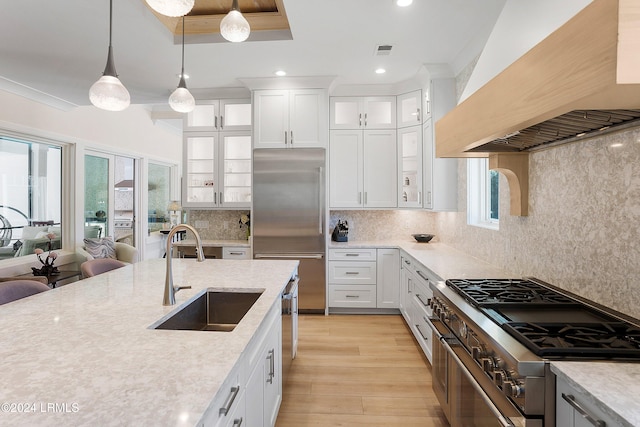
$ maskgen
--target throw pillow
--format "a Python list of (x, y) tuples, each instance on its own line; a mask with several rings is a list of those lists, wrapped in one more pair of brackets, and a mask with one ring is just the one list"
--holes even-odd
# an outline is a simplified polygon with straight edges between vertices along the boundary
[(93, 239), (85, 238), (84, 241), (85, 246), (85, 250), (94, 258), (109, 258), (116, 259), (115, 242), (110, 238)]

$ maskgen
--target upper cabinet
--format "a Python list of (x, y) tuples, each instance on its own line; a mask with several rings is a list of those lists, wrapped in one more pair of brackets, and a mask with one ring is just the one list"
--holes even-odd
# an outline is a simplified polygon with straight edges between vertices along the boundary
[(423, 207), (423, 149), (422, 126), (415, 126), (402, 128), (397, 130), (398, 156), (398, 207), (405, 208), (419, 208)]
[(367, 129), (396, 129), (396, 96), (383, 96), (381, 97), (332, 97), (330, 105), (330, 123), (331, 129), (339, 130)]
[(214, 100), (198, 101), (194, 110), (186, 115), (184, 121), (184, 131), (234, 131), (238, 130), (245, 131), (251, 131), (252, 127), (251, 104), (250, 99), (225, 99), (221, 100)]
[(182, 197), (182, 206), (188, 208), (249, 208), (251, 204), (251, 132), (247, 131), (225, 132), (184, 132), (183, 160), (184, 170)]
[(285, 148), (308, 147), (326, 147), (328, 134), (327, 117), (327, 92), (322, 89), (302, 89), (298, 90), (257, 90), (253, 92), (254, 138), (254, 148)]
[(397, 96), (397, 127), (401, 128), (418, 125), (422, 124), (422, 109), (421, 105), (422, 101), (422, 90), (417, 90), (412, 92), (407, 93)]

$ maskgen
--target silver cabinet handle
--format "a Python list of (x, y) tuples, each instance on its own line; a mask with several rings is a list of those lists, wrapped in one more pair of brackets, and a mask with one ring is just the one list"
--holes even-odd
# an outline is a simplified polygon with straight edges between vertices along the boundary
[(420, 302), (422, 304), (426, 307), (430, 306), (429, 305), (428, 302), (426, 302), (422, 299), (420, 294), (416, 294), (416, 297)]
[(348, 271), (344, 273), (347, 275), (357, 275), (360, 273), (358, 272), (354, 272)]
[(220, 408), (219, 413), (220, 415), (224, 415), (226, 416), (229, 412), (239, 392), (240, 388), (239, 384), (238, 386), (232, 387), (229, 395), (223, 407)]
[(346, 298), (359, 298), (359, 295), (345, 295)]
[(293, 147), (294, 141), (294, 135), (292, 129), (290, 132), (290, 142)]
[(229, 255), (243, 255), (246, 253), (242, 252), (229, 252)]
[(362, 127), (362, 113), (360, 113), (359, 116), (359, 127)]
[(239, 427), (241, 426), (243, 422), (243, 418), (239, 418), (241, 419), (235, 419), (233, 423), (232, 427)]
[(285, 147), (288, 143), (288, 134), (286, 130), (284, 132), (285, 143)]
[(365, 119), (364, 124), (366, 128), (367, 125), (367, 117), (368, 113), (365, 113), (364, 118)]
[(217, 204), (217, 192), (214, 192), (214, 204)]
[(427, 281), (429, 280), (428, 276), (427, 276), (423, 273), (421, 271), (417, 270), (416, 273), (422, 278)]
[(273, 384), (273, 380), (275, 375), (275, 351), (276, 350), (273, 349), (269, 350), (269, 354), (266, 359), (270, 361), (270, 367), (269, 376), (266, 381), (267, 383), (272, 384)]
[(362, 192), (358, 192), (358, 204), (361, 204), (362, 202)]
[(364, 192), (364, 203), (366, 206), (367, 202), (367, 192)]
[(214, 128), (216, 128), (217, 130), (218, 126), (218, 118), (216, 115), (214, 118)]
[(597, 427), (606, 427), (606, 422), (602, 420), (596, 418), (592, 415), (578, 403), (573, 395), (567, 395), (562, 392), (562, 398), (570, 405), (584, 418), (593, 425)]
[(421, 110), (418, 106), (417, 111), (417, 120), (419, 123), (420, 119), (420, 112)]
[(357, 257), (361, 255), (358, 253), (348, 253), (346, 254), (345, 255), (345, 256), (352, 257)]
[(223, 204), (223, 192), (220, 192), (220, 204)]
[(220, 119), (220, 128), (223, 129), (224, 127), (224, 118), (221, 114)]
[(428, 342), (429, 338), (428, 335), (426, 335), (421, 331), (420, 326), (419, 324), (415, 324), (416, 329), (424, 340)]

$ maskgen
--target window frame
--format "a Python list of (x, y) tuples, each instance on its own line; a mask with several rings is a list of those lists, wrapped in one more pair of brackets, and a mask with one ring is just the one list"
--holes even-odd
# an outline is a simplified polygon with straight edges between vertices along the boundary
[[(497, 219), (491, 217), (491, 171), (488, 166), (488, 158), (471, 158), (467, 160), (467, 223), (470, 225), (493, 230), (499, 230), (499, 215)], [(497, 206), (499, 206), (499, 190)]]

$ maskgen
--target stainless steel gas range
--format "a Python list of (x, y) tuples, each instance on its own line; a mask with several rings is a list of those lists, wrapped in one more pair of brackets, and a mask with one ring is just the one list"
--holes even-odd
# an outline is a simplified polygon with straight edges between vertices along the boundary
[(493, 426), (555, 427), (555, 377), (549, 367), (549, 360), (611, 360), (640, 361), (640, 327), (628, 317), (595, 305), (534, 278), (521, 279), (454, 279), (430, 285), (434, 295), (430, 302), (434, 315), (429, 319), (433, 332), (433, 388), (452, 427)]

